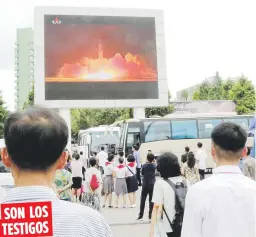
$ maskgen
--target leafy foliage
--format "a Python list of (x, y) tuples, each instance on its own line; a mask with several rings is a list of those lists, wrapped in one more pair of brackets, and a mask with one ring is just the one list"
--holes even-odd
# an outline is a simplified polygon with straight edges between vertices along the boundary
[(256, 104), (255, 95), (255, 88), (251, 81), (247, 78), (243, 76), (237, 78), (224, 80), (221, 79), (217, 72), (216, 75), (213, 79), (211, 83), (207, 80), (204, 81), (193, 94), (193, 100), (230, 100), (235, 101), (237, 105), (236, 109), (238, 114), (250, 114), (255, 112), (255, 102)]
[(9, 113), (5, 105), (5, 103), (3, 99), (1, 91), (0, 92), (0, 138), (3, 138), (4, 122), (7, 117)]
[(27, 100), (24, 104), (23, 107), (23, 109), (25, 109), (30, 106), (34, 105), (34, 84), (33, 84), (31, 89), (28, 95)]

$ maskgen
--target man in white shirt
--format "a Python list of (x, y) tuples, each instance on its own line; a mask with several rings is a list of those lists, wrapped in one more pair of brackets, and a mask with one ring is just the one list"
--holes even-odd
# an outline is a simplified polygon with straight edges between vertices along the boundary
[(185, 211), (181, 237), (256, 237), (256, 220), (255, 216), (256, 206), (256, 186), (254, 181), (243, 175), (238, 166), (239, 161), (241, 157), (245, 156), (247, 150), (245, 146), (247, 138), (247, 134), (245, 130), (237, 124), (225, 122), (215, 127), (211, 135), (212, 141), (212, 146), (211, 153), (216, 164), (213, 176), (206, 179), (192, 186), (187, 193)]
[(104, 148), (102, 145), (101, 150), (97, 155), (96, 157), (98, 161), (99, 168), (101, 172), (101, 173), (103, 176), (105, 163), (107, 161), (108, 155), (104, 150)]
[(202, 149), (203, 145), (201, 142), (199, 142), (197, 143), (198, 149), (196, 153), (196, 158), (199, 168), (199, 172), (201, 180), (205, 178), (205, 173), (206, 165), (207, 155), (206, 151)]

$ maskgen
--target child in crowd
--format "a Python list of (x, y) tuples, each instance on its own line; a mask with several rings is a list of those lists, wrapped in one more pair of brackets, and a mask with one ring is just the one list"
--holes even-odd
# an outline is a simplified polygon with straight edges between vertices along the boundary
[(142, 171), (143, 179), (141, 196), (140, 209), (140, 214), (139, 212), (138, 220), (142, 220), (143, 219), (145, 204), (147, 196), (148, 194), (149, 196), (149, 216), (148, 214), (149, 219), (151, 219), (153, 207), (152, 199), (154, 186), (156, 180), (155, 177), (156, 170), (156, 166), (154, 162), (155, 161), (155, 157), (154, 154), (150, 153), (148, 153), (147, 157), (147, 161), (142, 167)]
[(136, 206), (136, 192), (138, 189), (138, 182), (136, 176), (136, 166), (135, 157), (132, 155), (128, 155), (127, 159), (127, 163), (126, 168), (127, 166), (128, 174), (126, 180), (127, 184), (128, 194), (130, 202), (130, 207), (135, 208)]
[(119, 165), (116, 166), (114, 170), (114, 175), (116, 179), (115, 191), (116, 193), (116, 206), (114, 207), (118, 208), (119, 197), (122, 196), (123, 196), (123, 208), (127, 207), (126, 206), (126, 201), (127, 187), (126, 180), (127, 174), (127, 170), (124, 164), (124, 160), (123, 158), (119, 158)]
[(193, 152), (189, 152), (187, 157), (187, 161), (184, 166), (183, 173), (184, 177), (185, 177), (187, 182), (187, 186), (189, 187), (194, 184), (201, 180), (200, 179), (199, 170), (197, 166), (196, 168), (196, 161), (195, 156)]
[[(89, 159), (89, 164), (90, 166), (91, 167), (86, 170), (85, 178), (84, 193), (83, 193), (81, 202), (85, 205), (90, 207), (98, 211), (100, 211), (100, 196), (101, 192), (102, 184), (101, 172), (96, 168), (96, 162), (97, 164), (96, 158), (93, 157)], [(96, 174), (96, 178), (99, 184), (99, 186), (96, 190), (92, 190), (91, 186), (92, 176)]]
[(80, 156), (77, 152), (74, 156), (75, 159), (73, 160), (71, 164), (72, 178), (72, 183), (73, 181), (72, 188), (72, 201), (74, 202), (78, 202), (81, 194), (82, 180), (83, 175), (82, 172), (83, 163), (80, 158)]
[(114, 191), (114, 183), (113, 176), (114, 168), (114, 164), (113, 159), (114, 161), (114, 155), (110, 154), (112, 155), (109, 155), (107, 161), (105, 162), (104, 171), (103, 187), (103, 191), (105, 195), (105, 199), (103, 207), (104, 208), (106, 204), (108, 198), (109, 202), (109, 208), (112, 208), (112, 194)]

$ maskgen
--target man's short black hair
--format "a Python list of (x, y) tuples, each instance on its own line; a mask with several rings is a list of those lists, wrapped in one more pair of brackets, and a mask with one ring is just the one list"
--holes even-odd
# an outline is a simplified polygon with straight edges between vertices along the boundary
[(115, 155), (111, 154), (109, 155), (107, 160), (110, 162), (112, 162), (114, 158), (114, 156)]
[(101, 150), (102, 151), (104, 151), (104, 147), (102, 145)]
[(127, 161), (130, 162), (134, 162), (135, 161), (135, 157), (133, 155), (129, 154), (127, 158)]
[(83, 155), (83, 151), (80, 151), (80, 155)]
[(245, 130), (240, 126), (237, 124), (230, 122), (223, 122), (215, 127), (212, 132), (211, 137), (214, 145), (217, 146), (216, 152), (218, 152), (220, 157), (223, 156), (232, 156), (235, 158), (241, 158), (241, 152), (245, 146), (247, 139), (247, 134)]
[(79, 160), (80, 158), (80, 156), (77, 152), (74, 156), (75, 160)]
[(187, 152), (191, 151), (190, 150), (190, 149), (187, 145), (185, 148), (186, 153)]
[(121, 156), (119, 159), (119, 163), (122, 164), (124, 163), (124, 160)]
[(202, 148), (203, 144), (200, 142), (197, 143), (198, 148)]
[(18, 168), (25, 170), (32, 170), (41, 171), (46, 170), (57, 161), (66, 147), (68, 139), (68, 128), (66, 123), (62, 117), (58, 113), (53, 110), (35, 106), (27, 109), (21, 112), (12, 113), (5, 122), (4, 129), (4, 135), (6, 147), (12, 161), (16, 164)]
[(181, 174), (180, 167), (178, 159), (176, 155), (170, 152), (165, 152), (167, 153), (164, 153), (157, 158), (157, 169), (160, 174), (162, 178), (166, 179), (171, 177), (180, 176)]
[(124, 156), (124, 152), (122, 151), (120, 151), (119, 154), (119, 156), (123, 157)]
[(136, 145), (133, 145), (134, 150), (138, 151), (139, 149), (140, 148)]
[(97, 161), (94, 157), (93, 157), (89, 159), (89, 163), (91, 167), (94, 167), (96, 165)]
[(147, 155), (147, 160), (152, 163), (153, 162), (155, 158), (154, 154), (150, 153), (148, 154)]

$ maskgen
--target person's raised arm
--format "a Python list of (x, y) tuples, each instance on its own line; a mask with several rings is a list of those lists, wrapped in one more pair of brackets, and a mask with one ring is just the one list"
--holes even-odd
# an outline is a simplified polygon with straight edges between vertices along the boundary
[(200, 204), (200, 193), (197, 193), (198, 190), (194, 189), (191, 187), (188, 192), (186, 197), (185, 210), (183, 221), (182, 232), (181, 237), (203, 237), (202, 234), (202, 228), (203, 218), (202, 211), (202, 207)]

